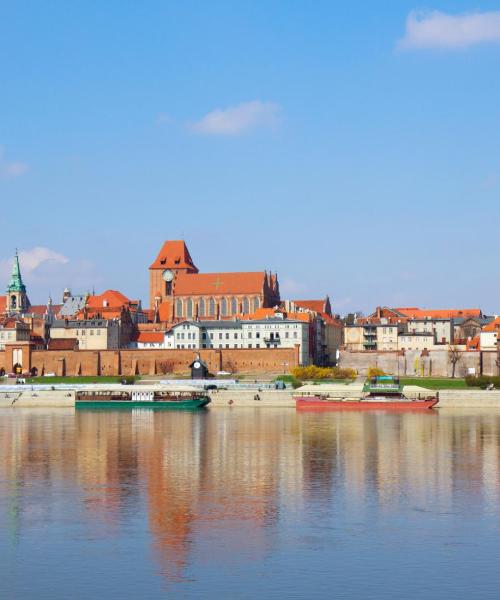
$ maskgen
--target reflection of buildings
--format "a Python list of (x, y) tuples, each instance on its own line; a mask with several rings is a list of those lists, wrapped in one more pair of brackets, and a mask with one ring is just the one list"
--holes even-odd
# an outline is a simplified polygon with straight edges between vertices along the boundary
[(102, 529), (116, 537), (129, 535), (129, 522), (147, 515), (145, 523), (152, 538), (152, 552), (162, 574), (169, 579), (178, 579), (196, 567), (191, 563), (198, 544), (204, 552), (205, 562), (236, 559), (242, 553), (262, 559), (276, 539), (276, 522), (307, 518), (318, 507), (328, 515), (339, 498), (354, 510), (366, 510), (368, 503), (388, 513), (403, 504), (421, 508), (449, 508), (458, 497), (476, 512), (498, 505), (500, 498), (500, 415), (439, 413), (398, 415), (383, 413), (296, 414), (288, 409), (217, 409), (200, 413), (124, 412), (76, 412), (63, 409), (50, 412), (35, 410), (3, 410), (0, 421), (0, 490), (11, 515), (10, 526), (15, 536), (29, 535), (31, 527), (51, 513), (52, 521), (70, 507), (79, 523), (92, 530)]

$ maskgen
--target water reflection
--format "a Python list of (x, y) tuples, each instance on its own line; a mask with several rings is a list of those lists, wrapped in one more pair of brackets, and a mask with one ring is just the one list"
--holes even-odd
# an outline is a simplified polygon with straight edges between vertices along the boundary
[(84, 539), (105, 540), (144, 533), (157, 571), (168, 581), (181, 581), (193, 571), (193, 562), (199, 559), (201, 543), (207, 551), (205, 563), (238, 560), (263, 560), (275, 551), (280, 531), (303, 520), (329, 514), (340, 506), (348, 511), (385, 513), (409, 506), (418, 511), (459, 511), (473, 505), (476, 511), (497, 510), (499, 498), (500, 413), (447, 413), (398, 414), (382, 413), (296, 414), (291, 410), (219, 409), (196, 413), (73, 411), (65, 410), (2, 410), (0, 424), (0, 509), (11, 547), (30, 534), (67, 518), (82, 525)]

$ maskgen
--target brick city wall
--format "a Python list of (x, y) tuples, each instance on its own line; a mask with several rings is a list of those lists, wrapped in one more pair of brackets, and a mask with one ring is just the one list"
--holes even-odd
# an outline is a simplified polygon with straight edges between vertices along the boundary
[[(447, 350), (429, 351), (429, 356), (421, 356), (421, 351), (408, 351), (402, 356), (395, 352), (354, 352), (344, 351), (340, 353), (339, 363), (341, 367), (353, 368), (361, 375), (366, 375), (370, 367), (380, 368), (388, 373), (412, 376), (437, 376), (450, 377), (452, 373), (452, 368)], [(476, 374), (482, 373), (486, 375), (498, 375), (498, 369), (496, 365), (497, 352), (461, 352), (459, 360), (456, 365), (455, 373), (456, 377), (463, 377), (468, 374), (469, 369), (475, 369)]]
[[(106, 351), (66, 351), (30, 350), (24, 345), (23, 350), (23, 370), (37, 369), (38, 374), (47, 373), (71, 376), (80, 375), (84, 376), (109, 375), (151, 375), (177, 372), (187, 373), (197, 353), (193, 350), (128, 350)], [(207, 364), (211, 373), (223, 370), (232, 372), (257, 373), (279, 373), (288, 372), (298, 365), (299, 353), (297, 348), (267, 349), (220, 349), (200, 350), (199, 354)], [(6, 372), (12, 371), (12, 354), (13, 346), (0, 354), (0, 368), (4, 368)]]

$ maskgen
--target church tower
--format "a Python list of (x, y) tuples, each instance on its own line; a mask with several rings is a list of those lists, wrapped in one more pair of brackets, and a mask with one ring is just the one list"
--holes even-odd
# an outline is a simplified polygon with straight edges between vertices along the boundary
[(14, 258), (11, 278), (7, 290), (7, 312), (12, 313), (23, 313), (28, 309), (30, 305), (25, 286), (22, 279), (19, 263), (19, 259), (17, 250)]

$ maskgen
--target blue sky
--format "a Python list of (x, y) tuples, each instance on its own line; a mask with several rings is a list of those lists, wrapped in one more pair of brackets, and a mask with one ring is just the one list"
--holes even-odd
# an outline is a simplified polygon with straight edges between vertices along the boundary
[(0, 277), (6, 286), (11, 254), (20, 247), (32, 301), (44, 302), (49, 292), (57, 299), (66, 284), (75, 290), (115, 288), (147, 302), (148, 266), (165, 239), (185, 238), (200, 271), (278, 270), (284, 297), (331, 297), (335, 311), (368, 310), (377, 305), (437, 307), (479, 306), (488, 312), (500, 312), (499, 244), (500, 206), (500, 2), (437, 2), (424, 7), (402, 0), (381, 3), (289, 2), (34, 2), (2, 4), (0, 24), (0, 203), (2, 210)]

